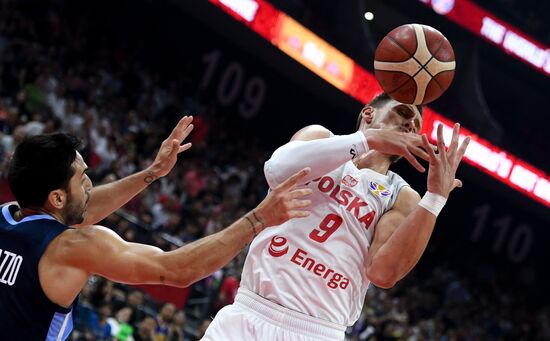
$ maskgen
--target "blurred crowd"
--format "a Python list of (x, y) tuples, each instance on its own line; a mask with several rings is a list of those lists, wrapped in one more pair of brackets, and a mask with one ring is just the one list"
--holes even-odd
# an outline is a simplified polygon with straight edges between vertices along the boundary
[[(63, 2), (0, 1), (0, 203), (11, 200), (5, 172), (8, 159), (18, 142), (28, 135), (58, 131), (72, 132), (86, 142), (82, 154), (91, 170), (90, 175), (96, 185), (121, 178), (147, 166), (162, 141), (182, 114), (195, 114), (195, 130), (191, 138), (193, 148), (185, 153), (169, 175), (152, 184), (118, 212), (101, 223), (112, 228), (126, 240), (146, 243), (170, 250), (222, 229), (261, 201), (267, 190), (262, 171), (263, 163), (269, 154), (245, 134), (225, 128), (220, 110), (189, 88), (193, 79), (164, 77), (132, 55), (131, 48), (105, 37), (93, 41), (94, 26), (83, 18), (69, 20)], [(475, 273), (438, 266), (426, 272), (415, 271), (391, 290), (370, 289), (360, 320), (346, 332), (349, 340), (550, 340), (550, 309), (529, 299), (528, 288), (507, 287), (506, 279), (487, 275), (487, 271)], [(80, 297), (75, 315), (73, 340), (198, 340), (220, 307), (233, 302), (239, 282), (245, 251), (223, 269), (189, 288), (182, 303), (160, 302), (141, 288), (117, 284), (99, 277), (92, 277)]]
[(371, 287), (368, 292), (365, 305), (359, 321), (348, 332), (349, 340), (402, 340), (415, 341), (426, 340), (448, 341), (471, 340), (550, 340), (550, 307), (542, 303), (535, 284), (521, 284), (508, 282), (491, 267), (481, 264), (477, 267), (457, 270), (441, 265), (435, 265), (429, 269), (416, 269), (389, 291)]

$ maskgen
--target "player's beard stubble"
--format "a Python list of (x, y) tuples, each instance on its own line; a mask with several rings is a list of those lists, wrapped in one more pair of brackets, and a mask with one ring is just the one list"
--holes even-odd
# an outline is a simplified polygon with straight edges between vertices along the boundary
[(73, 196), (69, 191), (67, 194), (67, 204), (63, 210), (63, 215), (65, 224), (69, 226), (79, 224), (84, 221), (84, 217), (86, 205), (89, 197), (84, 201), (76, 201)]

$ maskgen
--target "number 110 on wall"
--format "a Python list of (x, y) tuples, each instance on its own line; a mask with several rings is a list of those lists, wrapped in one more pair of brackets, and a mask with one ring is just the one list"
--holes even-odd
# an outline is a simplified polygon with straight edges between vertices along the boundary
[(243, 118), (251, 118), (257, 115), (263, 104), (267, 89), (266, 81), (261, 77), (255, 75), (250, 77), (245, 75), (245, 69), (241, 63), (233, 61), (226, 65), (220, 65), (221, 51), (217, 49), (204, 55), (201, 60), (206, 67), (199, 85), (200, 90), (208, 88), (211, 84), (215, 75), (219, 68), (219, 78), (215, 80), (216, 92), (216, 98), (219, 103), (224, 106), (228, 106), (236, 104), (238, 112)]
[(488, 222), (488, 219), (491, 212), (491, 207), (488, 203), (473, 210), (472, 214), (476, 219), (474, 227), (472, 231), (471, 238), (472, 242), (479, 242), (483, 234), (487, 233), (492, 236), (492, 244), (491, 251), (496, 254), (505, 253), (509, 261), (516, 263), (520, 263), (526, 259), (531, 251), (534, 235), (533, 231), (530, 225), (524, 224), (513, 224), (513, 220), (511, 216), (507, 215), (498, 217)]

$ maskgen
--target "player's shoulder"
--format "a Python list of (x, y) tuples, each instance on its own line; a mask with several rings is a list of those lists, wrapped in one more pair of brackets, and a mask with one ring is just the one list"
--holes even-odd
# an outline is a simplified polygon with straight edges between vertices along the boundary
[(333, 136), (330, 130), (320, 125), (314, 124), (315, 125), (310, 125), (303, 128), (298, 131), (294, 135), (291, 140), (302, 140), (304, 141), (317, 139), (326, 138)]
[(421, 198), (418, 192), (409, 186), (403, 186), (399, 192), (398, 196), (392, 209), (400, 209), (410, 211), (417, 205)]
[(109, 251), (114, 240), (120, 238), (115, 232), (105, 227), (97, 225), (85, 226), (87, 227), (71, 228), (66, 230), (54, 239), (48, 248), (45, 257), (58, 264), (73, 264), (78, 261), (86, 260)]
[(92, 225), (88, 226), (75, 228), (69, 228), (59, 235), (58, 239), (59, 247), (72, 248), (83, 248), (94, 247), (95, 244), (101, 244), (108, 238), (118, 236), (115, 232), (106, 227), (98, 225)]

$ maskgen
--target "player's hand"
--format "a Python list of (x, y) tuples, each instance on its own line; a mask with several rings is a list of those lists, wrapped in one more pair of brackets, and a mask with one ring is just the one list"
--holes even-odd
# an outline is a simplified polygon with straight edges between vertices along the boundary
[[(416, 157), (428, 161), (431, 159), (425, 149), (421, 135), (413, 133), (394, 131), (383, 129), (375, 129), (369, 128), (364, 131), (369, 148), (370, 149), (376, 150), (385, 154), (402, 156), (414, 167), (421, 172), (425, 172), (425, 168), (420, 164)], [(428, 149), (432, 150), (436, 147), (429, 145)]]
[(182, 145), (183, 141), (187, 138), (193, 129), (193, 116), (183, 116), (177, 124), (171, 133), (162, 143), (154, 161), (149, 168), (157, 178), (167, 175), (172, 169), (176, 163), (178, 154), (191, 148), (191, 143), (186, 143)]
[(309, 166), (294, 174), (282, 183), (270, 191), (266, 198), (260, 203), (254, 211), (260, 221), (263, 223), (264, 227), (279, 225), (290, 219), (309, 216), (310, 212), (304, 208), (312, 204), (310, 200), (303, 198), (312, 193), (311, 189), (305, 188), (296, 188), (299, 181), (310, 172)]
[(459, 144), (459, 132), (460, 126), (457, 122), (454, 127), (451, 142), (447, 151), (445, 147), (443, 136), (443, 129), (441, 123), (437, 128), (437, 135), (438, 139), (437, 144), (438, 150), (437, 155), (433, 149), (427, 147), (430, 145), (426, 134), (422, 135), (423, 144), (430, 157), (429, 164), (427, 188), (429, 192), (439, 194), (447, 198), (452, 190), (457, 187), (462, 187), (462, 182), (455, 178), (456, 171), (466, 150), (471, 138), (467, 137)]

